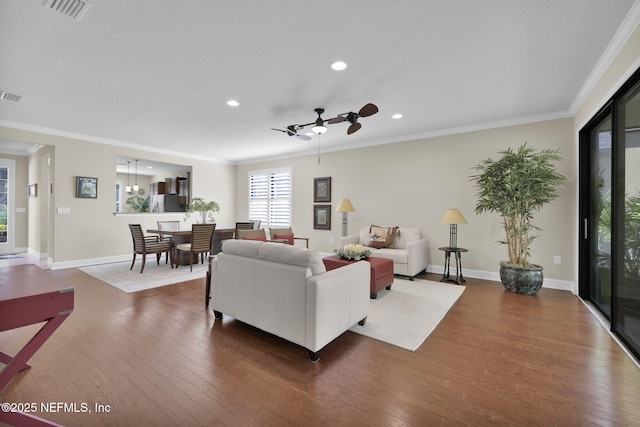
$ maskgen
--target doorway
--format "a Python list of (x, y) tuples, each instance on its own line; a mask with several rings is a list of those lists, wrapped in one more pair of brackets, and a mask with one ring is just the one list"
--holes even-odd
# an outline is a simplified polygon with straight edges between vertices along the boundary
[(10, 159), (0, 158), (0, 254), (9, 254), (15, 252), (15, 172), (16, 164), (15, 160)]

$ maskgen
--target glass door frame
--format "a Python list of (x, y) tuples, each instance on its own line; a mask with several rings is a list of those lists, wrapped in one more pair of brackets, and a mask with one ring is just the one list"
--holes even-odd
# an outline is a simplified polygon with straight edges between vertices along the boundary
[(7, 192), (8, 190), (7, 207), (7, 242), (0, 244), (0, 254), (7, 254), (15, 252), (15, 192), (16, 187), (15, 183), (16, 177), (16, 160), (0, 157), (0, 167), (8, 167), (8, 185)]
[[(579, 235), (579, 269), (578, 273), (579, 295), (583, 300), (591, 302), (610, 322), (610, 330), (636, 358), (640, 360), (640, 354), (617, 328), (615, 319), (618, 319), (617, 294), (617, 284), (625, 278), (624, 262), (625, 238), (625, 124), (619, 108), (627, 98), (632, 90), (640, 83), (640, 68), (616, 91), (612, 98), (599, 110), (579, 132), (578, 140), (579, 190), (579, 220), (581, 229)], [(611, 230), (611, 310), (610, 314), (601, 308), (591, 297), (591, 287), (596, 285), (593, 273), (594, 254), (593, 250), (596, 244), (593, 240), (597, 234), (597, 222), (596, 201), (593, 193), (597, 185), (597, 171), (592, 170), (592, 164), (596, 150), (592, 147), (591, 134), (604, 121), (607, 116), (611, 116), (611, 201), (612, 205)]]

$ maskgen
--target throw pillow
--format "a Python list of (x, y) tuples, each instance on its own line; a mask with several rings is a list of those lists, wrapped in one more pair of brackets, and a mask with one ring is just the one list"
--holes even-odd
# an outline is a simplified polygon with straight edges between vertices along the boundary
[(294, 235), (293, 233), (285, 234), (280, 234), (276, 233), (273, 237), (274, 240), (286, 240), (289, 245), (293, 245), (294, 243)]
[(373, 224), (370, 228), (370, 240), (367, 246), (375, 248), (393, 248), (395, 243), (396, 234), (397, 234), (398, 227), (381, 227)]
[(257, 241), (266, 242), (266, 236), (263, 236), (259, 237), (243, 237), (242, 241), (243, 240), (250, 240)]

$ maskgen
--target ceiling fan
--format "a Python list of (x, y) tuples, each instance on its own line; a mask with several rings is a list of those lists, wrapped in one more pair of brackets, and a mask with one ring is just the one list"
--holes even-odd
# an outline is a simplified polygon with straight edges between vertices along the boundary
[(295, 124), (286, 127), (286, 131), (285, 129), (270, 128), (273, 130), (279, 131), (285, 133), (289, 136), (294, 136), (302, 140), (310, 140), (311, 138), (310, 136), (302, 134), (299, 134), (297, 131), (302, 129), (303, 127), (299, 125)]
[(351, 124), (350, 125), (347, 130), (347, 135), (351, 135), (360, 129), (363, 126), (357, 121), (361, 117), (367, 117), (375, 114), (379, 111), (377, 106), (371, 103), (368, 103), (361, 108), (358, 112), (350, 112), (339, 114), (335, 117), (330, 119), (324, 119), (320, 116), (326, 111), (322, 108), (316, 108), (314, 111), (318, 114), (318, 118), (313, 122), (305, 124), (295, 124), (287, 126), (286, 130), (273, 128), (270, 129), (286, 133), (290, 136), (295, 136), (304, 140), (310, 140), (309, 136), (297, 133), (299, 131), (308, 126), (313, 126), (312, 131), (316, 134), (326, 133), (327, 129), (324, 123), (335, 124), (347, 121)]

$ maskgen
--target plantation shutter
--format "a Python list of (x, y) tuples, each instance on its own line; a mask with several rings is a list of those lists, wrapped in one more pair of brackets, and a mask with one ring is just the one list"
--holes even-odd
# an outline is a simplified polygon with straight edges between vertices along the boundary
[(291, 171), (288, 169), (283, 170), (252, 172), (250, 173), (249, 186), (250, 199), (249, 208), (249, 220), (260, 220), (263, 227), (286, 227), (291, 225)]

